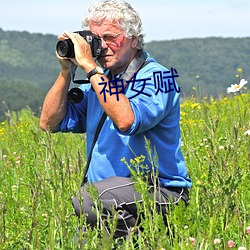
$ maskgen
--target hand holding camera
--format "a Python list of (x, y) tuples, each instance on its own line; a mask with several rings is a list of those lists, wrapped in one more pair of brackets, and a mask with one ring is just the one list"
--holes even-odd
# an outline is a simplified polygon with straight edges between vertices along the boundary
[[(91, 31), (87, 30), (83, 30), (85, 31), (79, 31), (73, 32), (75, 33), (75, 36), (76, 40), (78, 36), (76, 34), (78, 34), (85, 39), (88, 44), (89, 44), (91, 49), (92, 57), (96, 58), (100, 55), (102, 50), (102, 46), (101, 39), (94, 35)], [(57, 45), (56, 46), (56, 50), (59, 56), (64, 57), (70, 58), (74, 58), (75, 56), (75, 51), (74, 44), (70, 38), (68, 39), (58, 41)], [(68, 38), (70, 33), (65, 33)]]
[[(59, 37), (60, 40), (57, 43), (56, 48), (57, 54), (62, 58), (69, 59), (71, 60), (63, 60), (59, 58), (59, 60), (63, 68), (65, 61), (67, 61), (74, 65), (79, 66), (87, 72), (93, 69), (96, 65), (93, 59), (97, 59), (100, 55), (102, 51), (102, 44), (101, 39), (88, 30), (83, 31), (77, 31), (72, 33), (70, 32), (64, 32), (63, 36)], [(71, 68), (71, 65), (68, 67)]]

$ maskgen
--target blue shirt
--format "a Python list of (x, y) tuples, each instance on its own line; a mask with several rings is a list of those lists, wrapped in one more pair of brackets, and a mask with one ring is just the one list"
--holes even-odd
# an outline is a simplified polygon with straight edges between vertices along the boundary
[[(179, 122), (180, 116), (179, 89), (176, 83), (170, 80), (170, 85), (166, 77), (172, 76), (168, 69), (158, 63), (147, 54), (147, 60), (152, 61), (137, 72), (136, 80), (129, 83), (125, 90), (125, 95), (129, 98), (135, 117), (134, 122), (130, 129), (124, 133), (118, 130), (115, 125), (109, 117), (106, 118), (93, 151), (88, 173), (88, 182), (94, 182), (99, 181), (111, 176), (117, 176), (130, 177), (130, 171), (126, 165), (120, 159), (125, 158), (128, 163), (137, 156), (143, 155), (146, 157), (143, 164), (152, 169), (152, 164), (149, 159), (146, 147), (145, 139), (149, 140), (152, 153), (156, 151), (158, 163), (157, 169), (160, 181), (163, 186), (185, 187), (191, 187), (191, 181), (187, 176), (187, 170), (181, 149), (180, 127)], [(90, 84), (84, 84), (79, 87), (83, 90), (84, 96), (83, 100), (77, 104), (68, 102), (67, 112), (65, 117), (58, 127), (58, 131), (81, 133), (86, 132), (87, 138), (87, 155), (89, 155), (90, 150), (97, 126), (102, 115), (103, 110), (97, 98), (95, 93), (91, 88)], [(167, 88), (154, 78), (154, 74), (163, 77)]]

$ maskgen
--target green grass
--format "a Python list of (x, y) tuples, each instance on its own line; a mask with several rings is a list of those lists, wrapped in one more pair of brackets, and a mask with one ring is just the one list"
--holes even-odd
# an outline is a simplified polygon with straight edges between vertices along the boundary
[[(167, 227), (162, 222), (163, 217), (154, 211), (154, 204), (147, 195), (147, 187), (142, 183), (138, 188), (145, 200), (139, 208), (145, 215), (141, 224), (143, 228), (136, 237), (133, 232), (116, 249), (135, 249), (136, 240), (138, 249), (228, 249), (228, 240), (234, 240), (236, 250), (240, 245), (250, 249), (250, 236), (245, 232), (250, 223), (250, 137), (245, 132), (250, 130), (250, 94), (245, 94), (217, 100), (202, 100), (190, 99), (185, 101), (181, 106), (181, 123), (183, 144), (182, 148), (193, 183), (193, 187), (190, 192), (191, 201), (187, 208), (181, 205), (172, 208), (167, 216), (170, 223)], [(40, 131), (38, 119), (27, 109), (17, 113), (7, 113), (5, 122), (0, 123), (0, 249), (80, 249), (74, 238), (77, 226), (85, 225), (84, 216), (79, 222), (74, 215), (71, 198), (79, 188), (85, 164), (85, 143), (84, 136), (79, 134), (51, 134)], [(102, 228), (103, 223), (99, 222), (101, 230), (91, 229), (87, 232), (87, 242), (86, 249), (111, 249), (116, 243)], [(141, 158), (132, 160), (129, 164), (143, 163)], [(112, 234), (116, 222), (108, 221)], [(214, 243), (214, 239), (221, 239), (219, 244)], [(97, 200), (97, 208), (101, 209)]]

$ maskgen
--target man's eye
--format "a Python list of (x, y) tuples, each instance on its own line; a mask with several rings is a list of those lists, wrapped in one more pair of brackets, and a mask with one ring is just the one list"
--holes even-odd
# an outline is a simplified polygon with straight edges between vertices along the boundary
[(103, 39), (106, 40), (110, 40), (114, 39), (114, 36), (110, 35), (107, 35), (103, 36)]

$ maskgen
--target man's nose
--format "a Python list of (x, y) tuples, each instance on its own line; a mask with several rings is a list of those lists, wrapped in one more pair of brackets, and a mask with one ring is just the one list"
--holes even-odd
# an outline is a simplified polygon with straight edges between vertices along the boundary
[(108, 47), (108, 46), (104, 39), (102, 37), (101, 39), (102, 43), (102, 47), (103, 49), (107, 49)]

